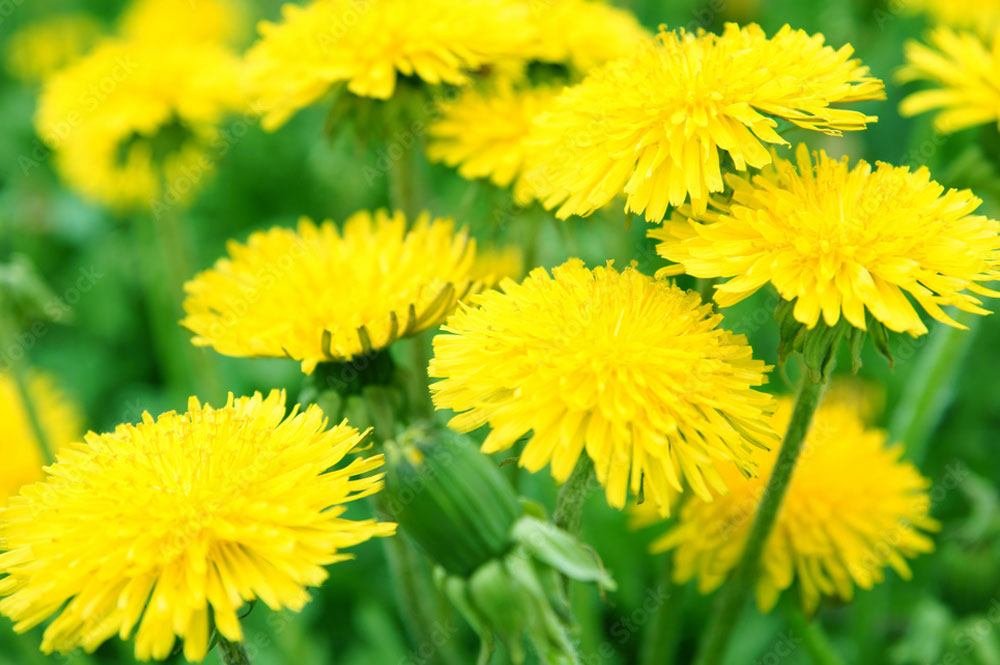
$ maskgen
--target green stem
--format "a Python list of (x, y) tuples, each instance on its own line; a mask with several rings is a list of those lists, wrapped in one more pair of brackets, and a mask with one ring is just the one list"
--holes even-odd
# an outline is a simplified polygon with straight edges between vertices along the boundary
[(767, 539), (777, 519), (781, 504), (825, 385), (824, 381), (814, 382), (804, 372), (789, 424), (776, 461), (753, 522), (741, 557), (719, 597), (709, 625), (703, 636), (698, 655), (694, 661), (696, 665), (719, 665), (724, 657), (727, 645), (739, 616), (752, 592)]
[(969, 327), (967, 331), (950, 326), (940, 325), (930, 333), (926, 346), (921, 351), (915, 367), (909, 377), (900, 400), (894, 412), (889, 428), (892, 438), (905, 444), (908, 457), (918, 465), (922, 464), (927, 455), (930, 441), (946, 409), (953, 399), (955, 380), (962, 367), (964, 358), (973, 340), (982, 316), (960, 311), (953, 315), (956, 321)]
[(389, 182), (389, 199), (392, 209), (402, 211), (410, 222), (419, 214), (417, 195), (417, 184), (415, 158), (415, 151), (412, 146), (403, 149), (398, 158), (390, 160), (388, 176)]
[(833, 645), (817, 620), (809, 620), (804, 614), (800, 606), (794, 602), (783, 603), (786, 616), (794, 632), (799, 635), (813, 662), (817, 665), (845, 665)]
[[(51, 465), (55, 460), (54, 451), (42, 423), (31, 392), (27, 366), (22, 356), (17, 358), (11, 358), (11, 372), (30, 426), (34, 435), (42, 458), (45, 465)], [(0, 342), (13, 338), (4, 325), (0, 332)]]
[(570, 476), (560, 489), (553, 517), (555, 525), (574, 535), (579, 533), (582, 520), (582, 510), (585, 498), (593, 476), (594, 465), (592, 461), (586, 452), (582, 452), (579, 459)]
[(676, 587), (673, 582), (673, 554), (669, 552), (664, 555), (657, 583), (658, 593), (665, 595), (657, 609), (653, 621), (646, 631), (642, 649), (642, 657), (640, 662), (644, 665), (662, 665), (675, 662), (683, 604), (673, 597)]
[(224, 665), (250, 665), (251, 662), (248, 654), (243, 644), (239, 642), (229, 642), (226, 638), (219, 636), (218, 649), (222, 661)]
[(696, 278), (695, 288), (705, 303), (712, 303), (715, 291), (714, 287), (716, 283), (716, 278)]

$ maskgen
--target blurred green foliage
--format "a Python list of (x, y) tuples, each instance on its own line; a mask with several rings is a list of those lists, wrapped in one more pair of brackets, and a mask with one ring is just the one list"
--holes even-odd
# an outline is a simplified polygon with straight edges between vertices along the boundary
[[(33, 364), (50, 371), (86, 411), (88, 427), (98, 430), (185, 405), (157, 362), (141, 283), (154, 261), (135, 241), (132, 222), (87, 203), (62, 187), (31, 124), (38, 89), (0, 76), (0, 260), (26, 254), (73, 315), (69, 324), (47, 324), (24, 342)], [(930, 441), (921, 470), (934, 481), (934, 513), (943, 523), (936, 553), (916, 559), (912, 582), (894, 577), (846, 606), (826, 603), (817, 616), (846, 663), (905, 665), (1000, 665), (1000, 465), (997, 461), (1000, 403), (996, 371), (1000, 364), (1000, 317), (979, 321), (954, 372), (952, 399), (922, 434)], [(724, 20), (756, 20), (770, 33), (784, 24), (824, 33), (833, 46), (850, 42), (875, 75), (886, 80), (888, 99), (862, 105), (880, 120), (866, 131), (835, 139), (790, 135), (834, 153), (927, 167), (945, 185), (974, 188), (991, 216), (1000, 215), (1000, 137), (993, 125), (944, 138), (934, 135), (928, 118), (902, 119), (895, 110), (904, 91), (891, 79), (902, 60), (902, 44), (926, 30), (924, 19), (898, 13), (903, 3), (863, 0), (625, 0), (648, 26), (719, 28)], [(380, 164), (385, 150), (348, 126), (324, 130), (329, 101), (303, 112), (275, 134), (264, 133), (252, 118), (236, 118), (227, 127), (217, 171), (191, 209), (181, 214), (181, 229), (193, 253), (193, 269), (203, 269), (223, 253), (226, 241), (275, 224), (292, 224), (300, 215), (341, 220), (357, 209), (388, 206), (388, 184)], [(330, 568), (331, 577), (300, 616), (256, 610), (247, 620), (248, 644), (256, 663), (420, 664), (431, 662), (426, 645), (407, 645), (378, 542), (355, 547), (356, 561)], [(679, 663), (689, 662), (711, 603), (688, 587), (672, 588), (659, 577), (666, 555), (650, 556), (645, 548), (660, 529), (629, 530), (626, 515), (609, 510), (595, 491), (586, 510), (583, 535), (617, 579), (619, 589), (603, 598), (589, 588), (575, 597), (585, 663), (638, 663), (644, 640), (658, 634), (651, 617), (664, 602), (673, 608), (680, 629), (662, 639), (676, 639)], [(419, 158), (417, 200), (435, 213), (454, 216), (486, 242), (537, 233), (536, 265), (552, 266), (576, 253), (592, 265), (612, 258), (621, 266), (634, 259), (648, 273), (660, 264), (638, 218), (626, 225), (618, 208), (561, 224), (536, 209), (497, 216), (495, 210), (513, 211), (508, 195)], [(780, 609), (765, 617), (748, 607), (730, 649), (729, 665), (812, 662)], [(200, 349), (196, 357), (215, 366), (221, 385), (198, 391), (201, 398), (218, 403), (225, 395), (287, 386), (294, 396), (301, 381), (297, 362), (231, 359)], [(868, 346), (860, 374), (885, 400), (880, 422), (887, 426), (930, 341), (895, 337), (893, 369)], [(27, 23), (64, 11), (88, 11), (110, 24), (122, 4), (117, 0), (0, 0), (0, 41)], [(748, 334), (756, 355), (773, 364), (777, 354), (772, 294), (763, 292), (726, 311), (726, 327)], [(37, 651), (39, 630), (15, 638), (6, 619), (0, 620), (0, 665), (60, 662)], [(132, 663), (131, 646), (113, 639), (92, 658), (75, 653), (65, 663)], [(553, 505), (554, 489), (548, 474), (518, 475), (520, 492)], [(472, 632), (458, 619), (438, 627), (443, 637), (476, 651)], [(252, 7), (257, 17), (277, 17), (279, 2), (261, 0)], [(790, 392), (786, 378), (775, 372), (770, 389)], [(412, 343), (429, 345), (427, 334)], [(409, 353), (406, 342), (393, 351)]]

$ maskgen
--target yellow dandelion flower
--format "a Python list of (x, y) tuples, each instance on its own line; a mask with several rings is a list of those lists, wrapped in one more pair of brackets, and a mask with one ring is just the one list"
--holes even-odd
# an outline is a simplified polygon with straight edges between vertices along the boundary
[(729, 460), (750, 471), (750, 449), (776, 441), (764, 415), (770, 408), (771, 397), (752, 388), (764, 383), (768, 367), (754, 359), (744, 337), (719, 328), (720, 318), (694, 294), (644, 275), (631, 267), (619, 273), (610, 265), (589, 270), (576, 258), (549, 272), (538, 267), (520, 284), (504, 279), (500, 288), (474, 297), (475, 306), (461, 306), (434, 340), (434, 355), (429, 368), (430, 376), (443, 379), (431, 385), (435, 406), (459, 411), (449, 425), (462, 432), (488, 424), (492, 428), (482, 447), (490, 453), (508, 449), (521, 437), (532, 433), (520, 456), (520, 464), (534, 473), (549, 463), (556, 482), (565, 482), (582, 454), (589, 455), (611, 506), (623, 508), (628, 487), (668, 513), (671, 487), (679, 490), (682, 473), (696, 493), (710, 497), (708, 486), (725, 491), (711, 460)]
[(751, 179), (730, 175), (726, 180), (734, 190), (732, 202), (695, 220), (689, 208), (683, 208), (649, 236), (660, 239), (659, 254), (676, 263), (657, 274), (669, 275), (683, 272), (700, 278), (733, 278), (716, 286), (715, 301), (723, 307), (737, 303), (770, 282), (784, 300), (794, 301), (794, 319), (812, 329), (822, 319), (831, 327), (843, 316), (854, 328), (866, 329), (866, 311), (889, 329), (915, 336), (928, 332), (905, 292), (936, 320), (962, 328), (941, 309), (949, 304), (967, 312), (988, 314), (974, 294), (996, 297), (1000, 294), (979, 284), (1000, 278), (1000, 222), (972, 214), (982, 202), (968, 191), (944, 190), (923, 166), (914, 171), (878, 162), (874, 168), (862, 160), (849, 169), (847, 158), (835, 161), (821, 151), (812, 158), (805, 145), (798, 146), (797, 163), (781, 159)]
[(119, 20), (119, 32), (129, 40), (174, 44), (180, 42), (196, 42), (218, 44), (234, 44), (247, 34), (248, 23), (247, 8), (238, 0), (188, 0), (181, 2), (174, 0), (132, 0)]
[[(0, 508), (23, 486), (42, 479), (44, 460), (35, 434), (13, 377), (0, 372), (0, 450), (3, 460), (0, 470)], [(41, 425), (50, 446), (56, 450), (77, 440), (83, 431), (82, 418), (77, 407), (57, 388), (50, 376), (43, 374), (35, 374), (29, 378), (28, 389), (41, 421)]]
[(770, 38), (755, 24), (743, 28), (729, 23), (722, 34), (661, 32), (657, 44), (639, 48), (634, 56), (617, 60), (591, 73), (583, 83), (566, 89), (535, 121), (531, 142), (529, 178), (547, 207), (558, 207), (557, 216), (587, 215), (623, 192), (627, 195), (626, 209), (660, 222), (668, 205), (679, 206), (689, 198), (696, 210), (704, 210), (710, 193), (723, 190), (719, 151), (728, 155), (737, 170), (768, 165), (773, 157), (762, 143), (787, 144), (775, 130), (777, 117), (803, 128), (836, 135), (843, 130), (860, 130), (877, 118), (855, 111), (833, 108), (834, 104), (884, 97), (884, 85), (854, 59), (849, 44), (837, 50), (825, 45), (823, 37), (784, 27)]
[(187, 414), (167, 413), (154, 420), (147, 412), (138, 425), (122, 424), (109, 434), (91, 434), (59, 455), (45, 482), (29, 486), (0, 513), (0, 541), (7, 553), (0, 555), (0, 612), (15, 621), (20, 633), (57, 614), (44, 633), (41, 650), (67, 652), (81, 646), (90, 652), (117, 633), (123, 640), (135, 633), (135, 657), (142, 660), (167, 658), (177, 637), (184, 639), (184, 654), (190, 662), (205, 658), (212, 625), (229, 641), (243, 640), (237, 612), (243, 603), (259, 599), (270, 608), (300, 610), (310, 600), (306, 587), (320, 585), (328, 575), (322, 566), (351, 558), (340, 549), (395, 532), (395, 524), (343, 518), (346, 503), (381, 490), (381, 475), (362, 475), (383, 465), (382, 455), (360, 458), (334, 469), (361, 441), (357, 430), (342, 423), (330, 429), (318, 406), (286, 416), (284, 393), (278, 391), (230, 400), (217, 410), (191, 397)]
[(486, 178), (499, 187), (513, 186), (514, 199), (520, 204), (527, 204), (532, 198), (530, 183), (523, 177), (527, 151), (526, 143), (534, 117), (555, 98), (557, 91), (551, 88), (518, 88), (507, 82), (501, 82), (489, 89), (468, 88), (456, 98), (439, 104), (439, 116), (428, 128), (427, 155), (433, 161), (439, 161), (458, 169), (459, 174), (466, 179)]
[(524, 276), (525, 269), (524, 262), (524, 253), (518, 245), (507, 245), (500, 247), (477, 248), (476, 259), (470, 271), (470, 278), (491, 287), (507, 278), (519, 280)]
[(186, 284), (184, 325), (196, 334), (192, 342), (231, 356), (286, 357), (301, 361), (303, 371), (310, 374), (319, 362), (345, 360), (389, 346), (395, 340), (438, 325), (465, 295), (481, 287), (469, 275), (475, 256), (475, 245), (464, 230), (456, 233), (453, 221), (423, 214), (409, 232), (403, 213), (362, 212), (349, 218), (340, 233), (331, 221), (318, 225), (303, 217), (297, 231), (279, 227), (252, 234), (246, 244), (230, 243), (228, 256)]
[(41, 138), (54, 149), (56, 166), (68, 183), (87, 197), (120, 210), (154, 205), (159, 198), (174, 197), (179, 203), (190, 200), (202, 180), (212, 169), (212, 147), (217, 138), (217, 125), (227, 111), (241, 109), (243, 99), (239, 60), (220, 47), (207, 44), (157, 44), (108, 40), (96, 48), (94, 52), (45, 81), (35, 122)]
[(297, 111), (313, 103), (342, 81), (354, 95), (384, 99), (392, 97), (399, 76), (416, 77), (430, 85), (467, 83), (469, 73), (506, 58), (520, 57), (534, 40), (529, 8), (516, 0), (372, 0), (363, 3), (352, 0), (317, 0), (304, 7), (292, 4), (283, 5), (281, 23), (262, 22), (259, 27), (261, 37), (247, 55), (265, 129), (276, 129)]
[(41, 80), (68, 65), (80, 57), (95, 44), (101, 33), (100, 24), (91, 16), (84, 14), (64, 14), (29, 24), (10, 35), (4, 47), (5, 64), (8, 70), (15, 78), (27, 81)]
[(991, 34), (1000, 24), (1000, 3), (995, 0), (908, 0), (898, 5), (907, 13), (923, 12), (928, 15), (933, 23), (962, 29), (974, 29), (985, 35)]
[(927, 81), (936, 87), (909, 94), (900, 105), (900, 113), (906, 117), (930, 111), (939, 110), (933, 122), (938, 132), (948, 133), (985, 123), (1000, 122), (1000, 32), (996, 33), (989, 47), (973, 33), (958, 33), (946, 28), (938, 28), (928, 36), (931, 47), (912, 40), (905, 45), (906, 65), (899, 70), (897, 77), (902, 81)]
[[(886, 446), (886, 432), (866, 428), (851, 407), (826, 400), (816, 413), (773, 529), (766, 541), (756, 588), (757, 604), (762, 611), (770, 611), (783, 591), (797, 578), (803, 605), (812, 612), (822, 596), (836, 596), (849, 602), (856, 586), (867, 590), (883, 580), (885, 567), (891, 567), (906, 580), (912, 575), (904, 558), (933, 550), (933, 543), (922, 531), (936, 530), (937, 524), (929, 515), (931, 504), (927, 490), (930, 484), (911, 463), (901, 461), (902, 446)], [(700, 592), (707, 593), (720, 586), (739, 559), (776, 456), (776, 451), (755, 450), (753, 454), (762, 471), (761, 477), (747, 477), (730, 464), (719, 469), (730, 493), (707, 501), (693, 496), (680, 509), (677, 524), (652, 547), (657, 551), (674, 548), (674, 579), (681, 584), (696, 578)], [(783, 398), (771, 421), (776, 431), (786, 428), (792, 409), (792, 400)]]
[(538, 24), (539, 40), (533, 58), (542, 61), (567, 65), (572, 72), (581, 74), (605, 63), (634, 53), (639, 45), (651, 41), (651, 35), (639, 22), (633, 13), (609, 4), (601, 0), (556, 0), (537, 4), (532, 8)]

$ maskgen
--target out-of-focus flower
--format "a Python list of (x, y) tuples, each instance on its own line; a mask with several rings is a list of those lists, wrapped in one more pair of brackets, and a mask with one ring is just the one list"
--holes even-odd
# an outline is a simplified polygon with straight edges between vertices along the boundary
[(779, 118), (803, 128), (838, 136), (842, 130), (860, 130), (876, 118), (857, 111), (834, 108), (837, 104), (884, 97), (884, 87), (852, 55), (850, 45), (837, 50), (825, 45), (823, 35), (812, 35), (785, 26), (769, 39), (757, 24), (741, 28), (729, 23), (721, 35), (702, 32), (661, 32), (655, 45), (642, 45), (633, 56), (617, 60), (591, 73), (583, 83), (566, 89), (547, 110), (537, 116), (531, 137), (529, 180), (546, 207), (558, 207), (557, 216), (586, 215), (625, 192), (627, 210), (645, 214), (648, 221), (661, 221), (668, 205), (680, 206), (689, 198), (696, 211), (704, 211), (710, 194), (724, 189), (719, 152), (728, 154), (737, 170), (768, 165), (773, 157), (762, 143), (788, 144), (775, 130)]
[(906, 65), (899, 70), (897, 78), (903, 81), (926, 81), (935, 87), (909, 94), (900, 105), (900, 113), (906, 117), (930, 111), (938, 111), (933, 124), (939, 132), (948, 133), (985, 123), (1000, 122), (1000, 32), (995, 33), (989, 46), (979, 37), (971, 33), (955, 31), (942, 27), (929, 34), (930, 47), (912, 40), (905, 45)]
[(699, 217), (687, 206), (649, 235), (662, 241), (658, 253), (677, 264), (663, 269), (657, 274), (672, 275), (683, 272), (701, 278), (732, 278), (716, 286), (715, 301), (723, 307), (737, 303), (770, 282), (785, 301), (794, 301), (794, 319), (811, 329), (821, 318), (830, 327), (843, 317), (854, 327), (866, 331), (866, 311), (888, 329), (917, 336), (928, 331), (905, 292), (936, 320), (961, 328), (941, 307), (950, 305), (967, 312), (988, 314), (975, 295), (998, 297), (1000, 293), (981, 285), (1000, 278), (1000, 222), (973, 213), (982, 202), (969, 191), (944, 190), (923, 166), (914, 171), (879, 162), (874, 168), (862, 160), (850, 169), (847, 158), (835, 161), (820, 150), (812, 159), (804, 143), (797, 148), (797, 163), (779, 158), (755, 177), (727, 176), (733, 199)]
[(590, 456), (610, 506), (624, 508), (627, 491), (641, 493), (664, 514), (668, 512), (672, 488), (680, 491), (682, 475), (698, 495), (709, 497), (709, 486), (726, 491), (710, 460), (729, 460), (750, 472), (750, 449), (777, 442), (765, 416), (771, 407), (771, 397), (754, 389), (765, 381), (767, 366), (753, 357), (744, 337), (719, 328), (721, 318), (695, 294), (641, 274), (632, 267), (618, 273), (611, 265), (590, 270), (574, 258), (551, 272), (536, 268), (521, 284), (505, 279), (499, 289), (475, 296), (472, 306), (461, 306), (434, 340), (434, 356), (429, 367), (429, 376), (442, 379), (430, 386), (436, 406), (458, 412), (449, 425), (463, 432), (488, 424), (491, 429), (482, 449), (491, 453), (510, 448), (521, 437), (532, 433), (520, 455), (520, 464), (534, 473), (549, 463), (556, 482), (566, 481), (581, 455)]
[(212, 145), (218, 138), (217, 125), (227, 112), (244, 108), (244, 90), (239, 60), (223, 48), (209, 44), (181, 43), (173, 45), (106, 40), (89, 55), (46, 80), (35, 121), (41, 138), (54, 149), (57, 168), (66, 181), (85, 196), (119, 210), (155, 206), (158, 200), (170, 198), (182, 204), (190, 200), (213, 166)]
[(150, 43), (176, 44), (184, 42), (234, 45), (248, 33), (248, 20), (247, 7), (239, 0), (132, 0), (119, 20), (120, 32), (127, 39)]
[(505, 59), (523, 59), (536, 39), (528, 5), (518, 0), (372, 0), (362, 3), (355, 0), (317, 0), (306, 6), (284, 4), (281, 23), (261, 22), (260, 38), (247, 55), (264, 128), (274, 129), (282, 125), (293, 113), (311, 104), (342, 82), (355, 95), (386, 100), (394, 94), (399, 77), (413, 77), (431, 85), (468, 83), (470, 73)]
[(29, 24), (10, 35), (4, 47), (4, 56), (7, 69), (16, 78), (28, 81), (41, 80), (68, 65), (80, 57), (95, 44), (101, 34), (101, 27), (97, 20), (87, 14), (64, 14)]
[(995, 0), (908, 0), (900, 4), (901, 9), (907, 12), (922, 12), (928, 15), (932, 23), (956, 28), (977, 30), (984, 36), (991, 35), (996, 28), (1000, 27), (1000, 3)]
[[(0, 372), (0, 454), (4, 462), (0, 465), (0, 507), (5, 505), (9, 497), (15, 495), (21, 487), (42, 479), (44, 461), (40, 446), (14, 379), (6, 374)], [(75, 404), (66, 397), (56, 386), (52, 378), (44, 374), (35, 374), (28, 380), (28, 390), (49, 445), (56, 451), (77, 440), (83, 433), (81, 414)]]
[(192, 342), (231, 356), (288, 357), (300, 361), (307, 375), (321, 362), (346, 360), (381, 349), (398, 339), (438, 325), (465, 295), (482, 287), (469, 274), (475, 258), (475, 243), (464, 230), (456, 232), (452, 221), (423, 214), (408, 232), (404, 214), (362, 211), (348, 219), (341, 232), (329, 221), (318, 226), (306, 218), (300, 221), (298, 230), (277, 227), (251, 235), (246, 244), (229, 243), (229, 255), (184, 285), (188, 296), (183, 305), (188, 315), (181, 323), (196, 334)]
[(538, 88), (517, 87), (507, 82), (501, 82), (486, 89), (468, 88), (455, 99), (439, 104), (439, 116), (428, 128), (429, 139), (426, 151), (429, 158), (458, 168), (459, 174), (468, 179), (486, 178), (499, 187), (513, 186), (513, 193), (517, 203), (526, 204), (532, 199), (531, 185), (524, 177), (527, 149), (526, 142), (534, 117), (550, 103), (557, 93), (554, 89), (546, 87)]
[[(865, 427), (852, 407), (826, 400), (815, 415), (775, 524), (766, 542), (756, 588), (757, 604), (763, 612), (771, 609), (783, 591), (797, 579), (804, 607), (812, 612), (824, 594), (850, 601), (856, 586), (867, 590), (883, 580), (885, 567), (891, 567), (906, 580), (911, 574), (905, 558), (933, 550), (932, 541), (922, 532), (936, 530), (937, 522), (930, 517), (929, 481), (911, 464), (901, 460), (902, 446), (886, 446), (887, 433)], [(691, 496), (680, 509), (677, 524), (653, 546), (654, 550), (674, 549), (674, 579), (681, 584), (696, 578), (700, 592), (707, 593), (720, 586), (739, 559), (775, 459), (777, 451), (754, 450), (753, 455), (763, 471), (760, 477), (747, 477), (731, 464), (720, 465), (720, 471), (729, 492), (710, 501)], [(787, 425), (792, 409), (791, 399), (782, 399), (771, 421), (774, 428), (782, 431)]]
[(488, 247), (478, 248), (475, 261), (470, 271), (470, 278), (480, 282), (489, 287), (493, 287), (505, 279), (520, 280), (524, 275), (525, 270), (524, 259), (524, 253), (518, 245), (506, 245), (499, 247)]
[(80, 646), (91, 652), (116, 633), (126, 640), (134, 631), (137, 659), (166, 659), (180, 636), (188, 661), (201, 661), (207, 653), (212, 625), (231, 642), (244, 639), (236, 611), (245, 603), (259, 599), (272, 609), (300, 610), (310, 600), (306, 587), (320, 585), (328, 576), (323, 566), (350, 558), (339, 550), (394, 531), (394, 524), (344, 518), (345, 504), (381, 490), (381, 474), (365, 475), (383, 465), (382, 456), (360, 457), (337, 467), (362, 441), (357, 430), (344, 423), (331, 428), (316, 405), (286, 417), (284, 392), (275, 391), (265, 398), (258, 394), (229, 401), (217, 410), (191, 397), (187, 414), (167, 413), (154, 420), (147, 412), (139, 425), (122, 424), (109, 434), (87, 434), (86, 443), (65, 448), (43, 482), (27, 487), (0, 512), (0, 574), (0, 612), (16, 621), (15, 630), (22, 632), (57, 614), (44, 633), (42, 651), (68, 652)]
[(652, 41), (652, 36), (639, 22), (633, 13), (600, 0), (551, 0), (539, 3), (534, 0), (527, 0), (538, 26), (538, 41), (531, 58), (545, 62), (563, 64), (577, 75), (585, 74), (594, 68), (613, 60), (633, 54), (640, 45)]

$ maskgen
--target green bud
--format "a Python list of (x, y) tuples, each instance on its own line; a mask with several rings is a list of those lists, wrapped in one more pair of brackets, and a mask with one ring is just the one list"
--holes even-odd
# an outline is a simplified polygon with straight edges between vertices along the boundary
[(512, 529), (522, 510), (515, 494), (495, 463), (466, 438), (451, 431), (438, 429), (434, 431), (412, 430), (387, 446), (387, 471), (384, 499), (391, 514), (405, 532), (425, 550), (432, 560), (452, 574), (468, 576), (491, 560), (504, 554), (513, 546)]

